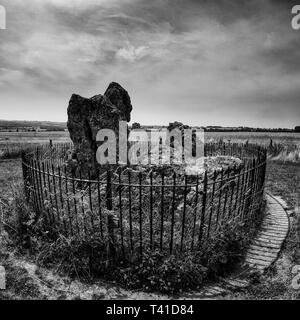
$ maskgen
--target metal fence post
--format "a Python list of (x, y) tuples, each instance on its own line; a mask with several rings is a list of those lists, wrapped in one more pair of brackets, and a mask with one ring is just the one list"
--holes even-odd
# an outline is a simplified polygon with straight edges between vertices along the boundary
[[(107, 226), (109, 238), (110, 239), (109, 246), (109, 254), (112, 259), (114, 259), (115, 255), (115, 244), (114, 229), (116, 226), (114, 216), (112, 212), (109, 212), (107, 218)], [(106, 200), (106, 204), (107, 210), (112, 211), (113, 206), (112, 201), (112, 188), (111, 175), (111, 171), (107, 169), (107, 173)]]
[(200, 247), (201, 243), (202, 237), (203, 235), (203, 231), (205, 219), (206, 206), (207, 194), (207, 183), (208, 179), (207, 175), (207, 171), (205, 171), (204, 181), (203, 190), (202, 207), (201, 219), (200, 224), (199, 236), (198, 241)]

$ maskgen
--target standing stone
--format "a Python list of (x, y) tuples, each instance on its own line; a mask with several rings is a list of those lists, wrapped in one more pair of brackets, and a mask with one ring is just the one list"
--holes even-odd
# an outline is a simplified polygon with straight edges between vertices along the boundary
[(96, 175), (100, 166), (97, 162), (96, 157), (96, 153), (98, 146), (96, 140), (96, 136), (99, 130), (104, 129), (111, 129), (115, 132), (118, 146), (118, 141), (119, 121), (130, 121), (130, 114), (132, 110), (131, 100), (126, 90), (117, 83), (112, 82), (107, 89), (104, 95), (97, 95), (91, 98), (85, 98), (75, 94), (72, 95), (68, 107), (68, 120), (67, 125), (71, 139), (74, 145), (74, 153), (70, 168), (76, 174), (79, 168), (86, 177), (88, 170), (92, 175)]

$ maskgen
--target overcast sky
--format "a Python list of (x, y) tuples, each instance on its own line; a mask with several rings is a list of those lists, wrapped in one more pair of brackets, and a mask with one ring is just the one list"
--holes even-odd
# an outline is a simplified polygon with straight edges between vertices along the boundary
[(0, 30), (0, 119), (67, 121), (66, 109), (72, 92), (87, 97), (104, 92), (109, 83), (113, 81), (119, 82), (130, 94), (133, 106), (132, 120), (144, 124), (166, 124), (172, 121), (179, 121), (192, 125), (236, 125), (266, 127), (293, 127), (300, 124), (300, 31), (295, 31), (291, 27), (293, 1), (188, 0), (0, 0), (0, 4), (7, 8), (7, 30)]

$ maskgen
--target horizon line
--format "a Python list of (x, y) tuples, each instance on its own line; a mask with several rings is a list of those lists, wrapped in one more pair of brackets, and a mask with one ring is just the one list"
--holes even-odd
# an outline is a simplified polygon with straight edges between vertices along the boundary
[[(295, 127), (290, 128), (286, 127), (256, 127), (244, 125), (229, 126), (227, 125), (201, 125), (193, 126), (188, 124), (182, 123), (191, 127), (209, 128), (207, 127), (220, 128), (242, 128), (257, 129), (276, 130), (280, 129), (285, 130), (295, 130)], [(7, 119), (0, 119), (0, 121), (13, 122), (41, 122), (54, 123), (67, 124), (67, 121), (63, 121), (43, 120), (33, 120)], [(168, 124), (139, 124), (143, 127), (146, 127), (157, 126), (161, 127), (168, 126)], [(136, 121), (132, 121), (128, 123), (131, 125), (134, 123), (140, 123)], [(168, 123), (172, 123), (174, 122), (170, 122)], [(179, 122), (181, 121), (176, 121)]]

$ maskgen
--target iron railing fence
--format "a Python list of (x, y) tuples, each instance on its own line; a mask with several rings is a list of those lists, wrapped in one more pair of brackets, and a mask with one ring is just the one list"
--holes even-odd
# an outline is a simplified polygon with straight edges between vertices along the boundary
[(249, 144), (210, 143), (205, 145), (205, 155), (211, 157), (222, 155), (241, 158), (242, 164), (219, 168), (208, 168), (201, 174), (190, 176), (178, 173), (170, 167), (165, 171), (150, 167), (145, 170), (137, 170), (128, 166), (119, 167), (99, 173), (95, 179), (90, 174), (83, 176), (80, 171), (76, 173), (68, 171), (67, 161), (70, 157), (72, 148), (71, 144), (63, 144), (38, 146), (22, 154), (22, 165), (27, 200), (33, 206), (37, 219), (42, 221), (42, 227), (50, 236), (55, 237), (61, 234), (67, 237), (87, 238), (97, 236), (103, 239), (103, 243), (109, 243), (109, 249), (103, 251), (103, 259), (109, 260), (117, 255), (121, 255), (128, 259), (141, 256), (144, 250), (153, 250), (158, 249), (167, 254), (173, 254), (197, 249), (222, 233), (227, 227), (243, 223), (254, 224), (258, 217), (263, 200), (267, 153), (265, 148), (257, 145)]

